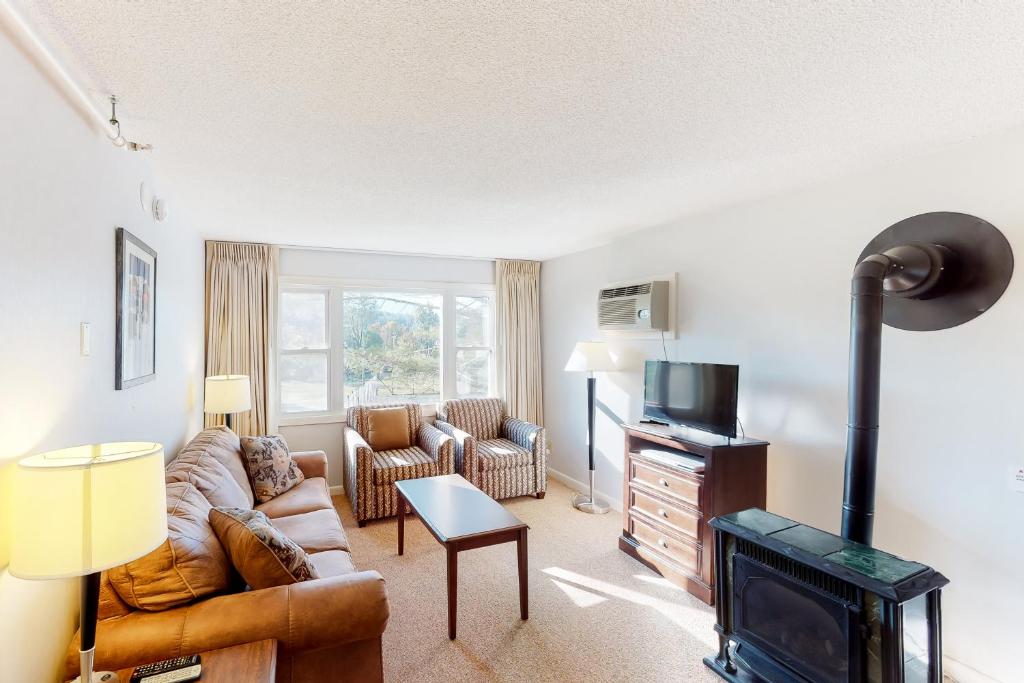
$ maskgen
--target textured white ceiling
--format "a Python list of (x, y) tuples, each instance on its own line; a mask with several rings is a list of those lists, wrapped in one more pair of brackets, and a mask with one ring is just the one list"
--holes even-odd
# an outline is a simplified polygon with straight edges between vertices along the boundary
[(617, 235), (697, 211), (769, 193), (1024, 122), (1024, 2), (857, 1), (841, 2), (473, 2), (140, 2), (21, 0), (25, 14), (92, 88), (118, 94), (122, 121), (129, 137), (155, 144), (154, 162), (177, 203), (211, 237), (310, 245), (542, 259), (597, 244)]

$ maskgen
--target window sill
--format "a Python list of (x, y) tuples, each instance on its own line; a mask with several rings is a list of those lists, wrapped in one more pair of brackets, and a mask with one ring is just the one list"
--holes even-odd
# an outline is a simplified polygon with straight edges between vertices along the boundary
[[(329, 424), (344, 424), (346, 421), (346, 415), (342, 413), (332, 413), (328, 414), (295, 415), (295, 414), (279, 417), (278, 422), (278, 427), (290, 427)], [(432, 420), (436, 418), (437, 412), (437, 406), (434, 404), (421, 404), (421, 413), (424, 420)]]

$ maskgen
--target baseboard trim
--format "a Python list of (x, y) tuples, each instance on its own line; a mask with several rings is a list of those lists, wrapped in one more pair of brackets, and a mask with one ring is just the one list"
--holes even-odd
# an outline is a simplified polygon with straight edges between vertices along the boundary
[(948, 681), (952, 681), (956, 683), (1000, 683), (996, 680), (945, 654), (943, 657), (943, 678)]
[(329, 486), (329, 492), (331, 496), (344, 496), (345, 494), (344, 485), (336, 485), (334, 486)]
[[(561, 472), (548, 467), (547, 472), (549, 476), (570, 488), (580, 491), (588, 491), (590, 486)], [(622, 501), (611, 496), (595, 488), (595, 494), (598, 499), (606, 503), (614, 510), (621, 513), (622, 509)]]

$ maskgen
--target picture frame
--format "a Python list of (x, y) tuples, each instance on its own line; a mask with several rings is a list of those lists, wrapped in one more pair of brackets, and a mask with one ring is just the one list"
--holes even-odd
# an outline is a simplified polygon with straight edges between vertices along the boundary
[(122, 390), (151, 381), (156, 378), (156, 296), (157, 252), (124, 228), (118, 227), (116, 231), (116, 252), (115, 381), (115, 390)]

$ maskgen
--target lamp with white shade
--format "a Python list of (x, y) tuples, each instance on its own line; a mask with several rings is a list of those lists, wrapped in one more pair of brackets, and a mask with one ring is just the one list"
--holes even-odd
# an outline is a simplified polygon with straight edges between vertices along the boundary
[(81, 675), (78, 681), (111, 683), (118, 680), (116, 675), (109, 672), (93, 674), (93, 665), (101, 572), (139, 558), (157, 548), (167, 537), (166, 503), (163, 449), (160, 444), (130, 442), (81, 446), (36, 454), (20, 461), (15, 471), (12, 489), (12, 514), (10, 574), (22, 579), (49, 579), (81, 577), (80, 649)]
[(564, 369), (568, 372), (587, 372), (588, 413), (589, 479), (590, 495), (579, 493), (573, 498), (573, 506), (582, 511), (595, 514), (603, 514), (608, 512), (610, 506), (595, 499), (594, 494), (595, 461), (594, 457), (595, 447), (595, 406), (596, 372), (606, 372), (615, 371), (616, 367), (606, 343), (597, 341), (577, 343)]
[(204, 406), (204, 412), (212, 414), (223, 414), (228, 427), (233, 429), (232, 414), (251, 410), (251, 394), (250, 379), (248, 375), (228, 374), (207, 377), (205, 381)]

